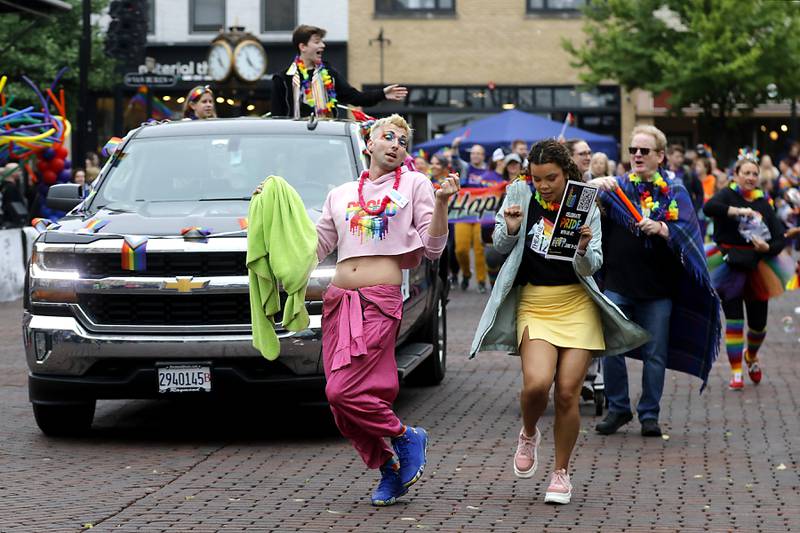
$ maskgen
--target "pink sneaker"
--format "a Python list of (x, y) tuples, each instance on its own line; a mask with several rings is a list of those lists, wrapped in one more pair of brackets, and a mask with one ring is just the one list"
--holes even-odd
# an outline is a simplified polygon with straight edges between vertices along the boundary
[(572, 491), (572, 487), (569, 476), (565, 469), (559, 469), (552, 473), (549, 487), (547, 489), (544, 501), (547, 503), (566, 504), (570, 503)]
[(529, 437), (524, 434), (524, 429), (521, 428), (518, 439), (518, 446), (514, 458), (514, 472), (517, 477), (524, 478), (529, 478), (534, 475), (538, 465), (538, 448), (541, 436), (537, 426), (534, 437)]

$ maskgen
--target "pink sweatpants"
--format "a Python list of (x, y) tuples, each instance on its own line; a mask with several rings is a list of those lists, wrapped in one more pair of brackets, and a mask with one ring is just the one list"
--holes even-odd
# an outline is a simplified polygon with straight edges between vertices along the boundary
[(326, 395), (336, 423), (343, 436), (350, 440), (356, 450), (369, 468), (378, 468), (393, 456), (393, 451), (385, 439), (400, 434), (403, 425), (393, 411), (392, 404), (398, 394), (399, 386), (395, 354), (395, 344), (402, 313), (402, 298), (400, 287), (395, 285), (379, 285), (349, 291), (330, 284), (323, 297), (322, 331), (323, 337), (323, 364), (327, 381)]

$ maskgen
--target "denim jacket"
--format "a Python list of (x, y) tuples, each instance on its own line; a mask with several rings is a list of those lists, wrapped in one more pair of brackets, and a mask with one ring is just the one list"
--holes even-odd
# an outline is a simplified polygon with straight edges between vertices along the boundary
[[(517, 354), (516, 316), (519, 299), (519, 288), (513, 285), (521, 264), (525, 246), (524, 230), (527, 226), (528, 209), (532, 193), (525, 180), (518, 180), (508, 186), (506, 197), (496, 216), (493, 238), (494, 247), (500, 254), (509, 254), (501, 269), (479, 323), (470, 351), (470, 359), (480, 351), (499, 350)], [(588, 221), (593, 236), (583, 256), (577, 255), (573, 263), (577, 277), (599, 309), (605, 342), (606, 350), (591, 352), (594, 357), (622, 354), (647, 342), (650, 338), (649, 334), (635, 323), (627, 319), (620, 309), (601, 293), (592, 275), (601, 267), (603, 260), (601, 244), (601, 225), (599, 209), (593, 208)], [(509, 205), (519, 205), (524, 213), (520, 229), (515, 236), (508, 234), (503, 211)]]

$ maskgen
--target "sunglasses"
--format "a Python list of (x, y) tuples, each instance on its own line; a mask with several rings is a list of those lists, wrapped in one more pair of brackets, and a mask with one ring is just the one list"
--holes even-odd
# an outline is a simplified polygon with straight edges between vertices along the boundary
[(637, 151), (641, 153), (641, 155), (646, 156), (651, 152), (651, 148), (641, 147), (634, 147), (632, 146), (628, 148), (628, 150), (630, 155), (636, 155)]

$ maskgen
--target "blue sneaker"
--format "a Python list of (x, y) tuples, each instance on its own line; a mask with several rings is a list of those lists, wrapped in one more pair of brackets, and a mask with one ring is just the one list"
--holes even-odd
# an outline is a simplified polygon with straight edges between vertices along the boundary
[(419, 480), (423, 473), (426, 462), (426, 453), (428, 437), (426, 431), (422, 428), (418, 427), (416, 428), (408, 426), (405, 432), (400, 436), (392, 439), (392, 445), (399, 459), (400, 464), (399, 475), (403, 487), (408, 488)]
[(386, 506), (393, 505), (399, 497), (403, 495), (407, 492), (407, 488), (403, 487), (397, 471), (390, 467), (384, 466), (380, 468), (382, 476), (377, 488), (374, 491), (371, 498), (372, 505), (377, 506)]

